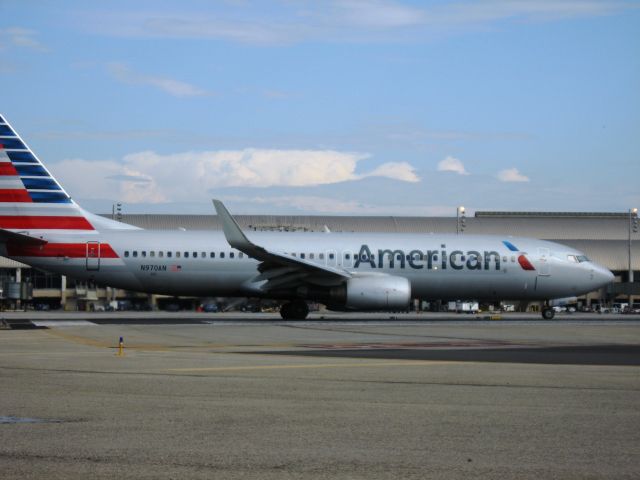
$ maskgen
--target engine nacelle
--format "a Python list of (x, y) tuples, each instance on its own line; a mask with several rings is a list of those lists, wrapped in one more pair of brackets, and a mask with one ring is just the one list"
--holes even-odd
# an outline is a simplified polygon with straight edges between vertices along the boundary
[(346, 308), (356, 310), (403, 310), (408, 307), (411, 299), (411, 287), (410, 283), (406, 278), (394, 276), (388, 276), (372, 276), (354, 277), (349, 279), (346, 284), (346, 294), (344, 299)]

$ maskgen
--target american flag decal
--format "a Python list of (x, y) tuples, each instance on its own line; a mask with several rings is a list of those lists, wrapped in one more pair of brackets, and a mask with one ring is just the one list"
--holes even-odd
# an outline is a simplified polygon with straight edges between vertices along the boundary
[(170, 267), (170, 271), (174, 272), (178, 272), (181, 271), (181, 265), (171, 265)]

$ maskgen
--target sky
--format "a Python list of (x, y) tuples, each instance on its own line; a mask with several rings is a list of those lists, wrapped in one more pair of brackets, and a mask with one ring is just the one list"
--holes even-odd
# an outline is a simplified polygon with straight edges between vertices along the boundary
[(114, 202), (121, 202), (125, 213), (213, 213), (211, 198), (223, 199), (234, 214), (420, 215), (452, 216), (461, 204), (471, 213), (481, 210), (622, 212), (640, 205), (640, 1), (608, 0), (485, 0), (481, 1), (287, 0), (51, 2), (0, 0), (0, 114), (4, 115), (74, 199), (96, 214), (110, 212)]

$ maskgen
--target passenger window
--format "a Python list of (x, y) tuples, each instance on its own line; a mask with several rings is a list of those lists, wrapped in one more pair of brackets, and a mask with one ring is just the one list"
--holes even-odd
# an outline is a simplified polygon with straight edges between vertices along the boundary
[(234, 252), (230, 252), (229, 256), (230, 258), (234, 258), (235, 255)]
[(138, 252), (137, 251), (133, 251), (133, 257), (137, 257), (138, 256)]
[(239, 254), (239, 258), (241, 258), (241, 260), (244, 256), (244, 255), (241, 251)]
[(171, 258), (172, 257), (172, 253), (171, 251), (167, 251), (167, 258)]
[(320, 253), (319, 255), (319, 259), (323, 260), (324, 258), (324, 253)]
[(334, 259), (335, 257), (336, 256), (332, 253), (329, 254), (329, 259)]
[(198, 256), (197, 252), (193, 252), (193, 258), (197, 258)]
[(350, 254), (348, 253), (345, 254), (345, 259), (348, 260), (351, 258)]
[(402, 260), (402, 255), (398, 254), (397, 256), (397, 260), (400, 261)]
[(158, 253), (158, 257), (160, 258), (164, 258), (163, 257), (164, 252), (163, 251), (159, 251)]
[(516, 257), (514, 256), (511, 257), (511, 262), (514, 263), (515, 263), (516, 259)]
[(305, 259), (305, 253), (301, 253), (300, 256), (300, 258)]
[(129, 251), (125, 251), (124, 254), (125, 257), (129, 257)]
[(206, 252), (201, 252), (201, 258), (206, 258)]
[(310, 253), (309, 256), (310, 259), (314, 259), (314, 253)]
[(181, 254), (178, 250), (175, 255), (176, 258), (180, 258)]
[(146, 251), (142, 251), (141, 254), (142, 257), (145, 258), (146, 258)]
[(293, 258), (294, 257), (297, 257), (297, 254), (296, 253), (292, 253)]
[(225, 254), (224, 252), (220, 252), (220, 258), (225, 258)]
[(155, 257), (155, 251), (150, 251), (149, 254), (150, 257)]
[(503, 262), (506, 263), (507, 263), (508, 259), (506, 256), (503, 256)]
[(210, 258), (215, 258), (215, 252), (210, 252)]

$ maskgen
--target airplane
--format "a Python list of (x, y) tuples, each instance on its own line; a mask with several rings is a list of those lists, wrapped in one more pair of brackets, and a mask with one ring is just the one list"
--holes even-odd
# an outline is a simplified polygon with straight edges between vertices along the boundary
[(147, 230), (95, 215), (81, 208), (68, 194), (5, 119), (0, 114), (0, 255), (40, 269), (126, 290), (177, 296), (217, 296), (266, 298), (281, 301), (280, 315), (287, 320), (305, 319), (309, 313), (308, 302), (317, 302), (338, 311), (407, 311), (412, 300), (473, 299), (479, 301), (517, 300), (543, 301), (542, 317), (550, 320), (555, 314), (548, 301), (555, 298), (573, 297), (593, 291), (612, 282), (613, 276), (609, 270), (589, 260), (585, 254), (562, 244), (533, 239), (490, 235), (312, 232), (244, 232), (220, 200), (212, 200), (223, 231)]

